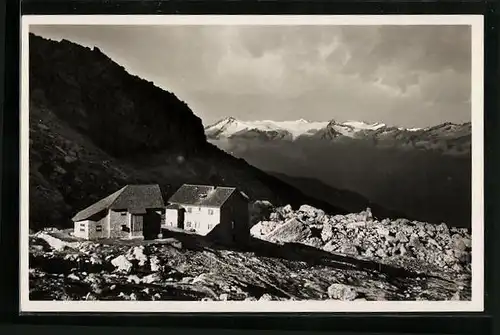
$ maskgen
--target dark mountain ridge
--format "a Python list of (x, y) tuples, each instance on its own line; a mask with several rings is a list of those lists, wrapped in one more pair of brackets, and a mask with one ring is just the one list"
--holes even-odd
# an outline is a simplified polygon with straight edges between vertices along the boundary
[(250, 165), (242, 159), (235, 158), (206, 141), (202, 122), (189, 108), (172, 93), (161, 90), (152, 83), (127, 73), (124, 68), (114, 62), (97, 48), (90, 49), (68, 41), (57, 42), (30, 34), (30, 227), (35, 228), (50, 226), (69, 226), (73, 214), (128, 183), (159, 183), (166, 199), (183, 183), (206, 183), (237, 186), (249, 195), (252, 200), (267, 200), (276, 205), (290, 204), (295, 207), (306, 204), (321, 208), (331, 213), (347, 213), (345, 209), (305, 195), (294, 187)]

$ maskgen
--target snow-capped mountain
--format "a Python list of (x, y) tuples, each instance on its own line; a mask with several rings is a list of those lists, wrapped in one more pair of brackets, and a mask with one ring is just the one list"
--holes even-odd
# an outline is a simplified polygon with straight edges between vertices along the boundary
[(425, 149), (432, 147), (438, 142), (445, 141), (457, 141), (461, 145), (469, 146), (470, 142), (471, 122), (462, 124), (445, 123), (435, 126), (423, 128), (408, 128), (392, 126), (382, 123), (370, 123), (359, 121), (338, 122), (334, 120), (321, 122), (309, 121), (303, 119), (291, 121), (274, 121), (270, 120), (256, 121), (243, 121), (230, 117), (221, 120), (205, 128), (206, 135), (209, 140), (232, 139), (284, 140), (293, 141), (301, 139), (319, 139), (332, 141), (353, 140), (365, 140), (385, 146), (413, 146), (418, 147), (424, 145)]
[(205, 132), (209, 138), (229, 138), (236, 135), (241, 135), (247, 132), (253, 133), (258, 132), (266, 133), (283, 138), (295, 139), (300, 136), (314, 133), (319, 130), (327, 126), (329, 122), (311, 122), (303, 119), (292, 121), (274, 121), (270, 120), (254, 121), (244, 121), (238, 120), (232, 117), (228, 117), (217, 122), (216, 123), (205, 128)]

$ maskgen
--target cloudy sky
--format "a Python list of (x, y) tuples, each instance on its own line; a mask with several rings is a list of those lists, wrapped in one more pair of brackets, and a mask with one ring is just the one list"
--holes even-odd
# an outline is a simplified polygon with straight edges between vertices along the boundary
[(188, 104), (207, 125), (230, 115), (243, 120), (290, 120), (303, 118), (316, 121), (335, 120), (340, 121), (359, 120), (411, 127), (422, 127), (447, 121), (456, 122), (470, 121), (471, 61), (471, 32), (469, 26), (31, 26), (31, 31), (39, 35), (57, 40), (64, 38), (86, 46), (96, 46), (130, 72), (154, 82), (157, 86), (173, 92)]

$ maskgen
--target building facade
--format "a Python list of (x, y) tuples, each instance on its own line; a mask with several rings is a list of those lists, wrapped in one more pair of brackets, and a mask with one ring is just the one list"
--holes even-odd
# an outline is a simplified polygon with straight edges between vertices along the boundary
[(181, 228), (205, 236), (210, 235), (217, 239), (243, 242), (248, 240), (249, 236), (249, 220), (248, 197), (243, 193), (232, 187), (219, 187), (200, 185), (194, 185), (184, 184), (169, 200), (169, 206), (167, 206), (165, 217), (165, 227), (170, 227)]
[(89, 240), (110, 238), (121, 239), (143, 238), (150, 239), (156, 238), (161, 231), (162, 219), (164, 216), (164, 202), (158, 185), (127, 185), (118, 191), (99, 201), (76, 214), (73, 218), (74, 226), (74, 236)]

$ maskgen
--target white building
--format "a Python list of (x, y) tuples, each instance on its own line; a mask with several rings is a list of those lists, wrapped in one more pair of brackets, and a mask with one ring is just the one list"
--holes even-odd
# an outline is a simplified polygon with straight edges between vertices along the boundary
[(248, 198), (244, 193), (239, 191), (233, 187), (220, 187), (201, 185), (195, 185), (185, 184), (177, 190), (175, 194), (169, 199), (165, 214), (165, 228), (174, 227), (183, 229), (193, 231), (200, 235), (211, 235), (218, 238), (222, 238), (232, 240), (246, 241), (249, 236), (249, 221)]

